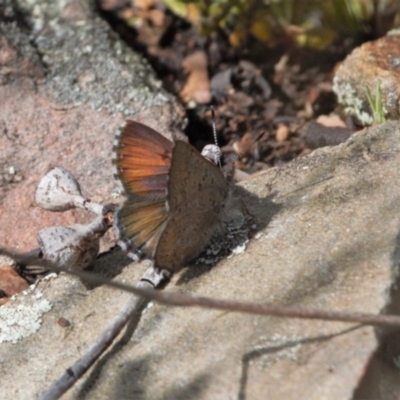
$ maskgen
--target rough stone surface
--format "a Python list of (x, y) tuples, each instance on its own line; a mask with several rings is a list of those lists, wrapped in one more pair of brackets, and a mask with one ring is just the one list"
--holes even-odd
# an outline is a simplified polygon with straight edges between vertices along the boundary
[[(67, 225), (89, 221), (94, 218), (87, 213), (76, 210), (60, 214), (44, 211), (34, 205), (34, 191), (42, 176), (52, 167), (60, 165), (72, 172), (78, 180), (85, 196), (97, 202), (115, 202), (111, 195), (116, 186), (112, 174), (111, 163), (114, 135), (127, 118), (133, 118), (148, 124), (167, 136), (175, 135), (182, 121), (179, 117), (182, 112), (176, 101), (163, 90), (146, 61), (133, 52), (113, 34), (107, 24), (93, 12), (93, 3), (89, 1), (22, 1), (6, 2), (0, 24), (0, 198), (2, 204), (0, 239), (1, 245), (21, 251), (27, 251), (37, 247), (36, 232), (45, 227), (60, 224)], [(110, 239), (103, 242), (103, 249), (113, 243)], [(21, 220), (21, 210), (29, 211)]]
[[(266, 171), (246, 182), (236, 190), (256, 219), (259, 234), (248, 243), (245, 251), (214, 266), (194, 265), (174, 277), (167, 290), (177, 291), (219, 298), (314, 307), (323, 309), (380, 313), (390, 300), (390, 290), (399, 266), (400, 128), (399, 123), (389, 123), (357, 133), (338, 147), (321, 149), (284, 167)], [(26, 251), (36, 246), (35, 235), (37, 230), (56, 223), (74, 223), (90, 217), (77, 212), (58, 214), (42, 211), (33, 204), (34, 188), (50, 166), (59, 165), (72, 170), (79, 180), (84, 193), (96, 201), (110, 201), (114, 183), (110, 166), (113, 133), (126, 117), (134, 117), (165, 133), (177, 126), (172, 121), (177, 114), (175, 103), (160, 101), (167, 94), (152, 84), (151, 71), (133, 54), (124, 62), (127, 49), (114, 38), (106, 25), (93, 14), (87, 3), (78, 1), (34, 2), (20, 0), (18, 19), (10, 5), (7, 9), (8, 19), (0, 23), (0, 60), (8, 69), (2, 69), (0, 92), (0, 161), (1, 185), (0, 244)], [(373, 328), (341, 323), (260, 317), (201, 309), (176, 308), (154, 305), (129, 327), (121, 342), (115, 344), (72, 390), (65, 395), (65, 399), (259, 399), (260, 395), (273, 399), (351, 399), (377, 346), (377, 331)], [(0, 347), (0, 374), (3, 399), (35, 399), (80, 356), (124, 304), (129, 295), (103, 286), (87, 285), (65, 274), (39, 283), (26, 302), (22, 295), (2, 306), (9, 330), (16, 339), (12, 315), (25, 315), (19, 324), (28, 334), (14, 343), (5, 340)], [(99, 258), (93, 269), (123, 282), (135, 284), (144, 271), (143, 265), (127, 265), (127, 260), (116, 251)], [(40, 310), (26, 320), (25, 313), (36, 299), (41, 305)], [(139, 87), (139, 93), (129, 98), (130, 87)], [(59, 324), (60, 318), (69, 321), (69, 326)], [(25, 25), (20, 22), (21, 15), (27, 15)], [(109, 63), (103, 73), (98, 68)]]
[[(167, 289), (206, 296), (247, 301), (309, 306), (321, 309), (380, 313), (388, 303), (391, 284), (395, 279), (399, 262), (400, 188), (394, 182), (400, 181), (400, 123), (390, 123), (356, 133), (346, 142), (334, 148), (321, 149), (282, 168), (270, 169), (242, 184), (241, 196), (257, 221), (259, 234), (249, 242), (245, 252), (221, 262), (211, 269), (193, 266), (177, 275)], [(107, 399), (111, 398), (168, 399), (258, 399), (263, 392), (270, 398), (349, 399), (361, 379), (378, 342), (374, 328), (342, 323), (259, 317), (201, 309), (173, 308), (155, 305), (143, 314), (135, 330), (132, 326), (121, 343), (114, 346), (64, 398)], [(39, 284), (39, 289), (54, 308), (43, 316), (43, 325), (39, 332), (16, 344), (3, 343), (0, 349), (2, 388), (12, 398), (34, 398), (78, 358), (126, 300), (128, 295), (105, 287), (88, 290), (73, 278), (62, 276)], [(116, 279), (126, 282), (135, 283), (144, 271), (141, 265), (130, 265)], [(114, 255), (102, 259), (111, 271), (123, 262)], [(62, 328), (56, 323), (61, 316), (72, 322), (70, 327)]]
[(333, 89), (337, 95), (339, 102), (345, 106), (347, 111), (351, 114), (355, 114), (360, 122), (364, 125), (370, 125), (373, 121), (372, 114), (367, 97), (367, 87), (374, 96), (377, 83), (380, 81), (382, 96), (382, 101), (387, 118), (397, 120), (400, 116), (400, 32), (393, 32), (393, 34), (379, 39), (375, 41), (368, 42), (357, 48), (347, 57), (338, 70), (335, 75)]

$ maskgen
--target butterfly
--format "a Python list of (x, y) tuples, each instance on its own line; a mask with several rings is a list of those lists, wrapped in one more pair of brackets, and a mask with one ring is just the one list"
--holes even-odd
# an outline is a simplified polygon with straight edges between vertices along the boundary
[(220, 220), (229, 196), (229, 186), (221, 169), (201, 155), (195, 148), (183, 141), (178, 140), (173, 143), (151, 128), (138, 122), (128, 120), (116, 140), (114, 164), (116, 168), (116, 176), (122, 184), (127, 197), (116, 213), (116, 227), (128, 250), (133, 250), (135, 254), (154, 260), (155, 268), (167, 270), (172, 273), (182, 267), (200, 254), (207, 244)]

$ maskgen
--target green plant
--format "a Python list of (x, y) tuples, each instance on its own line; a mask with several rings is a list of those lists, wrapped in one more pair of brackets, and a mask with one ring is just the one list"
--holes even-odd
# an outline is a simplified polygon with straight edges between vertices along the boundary
[(366, 87), (366, 91), (369, 104), (372, 110), (375, 124), (380, 124), (384, 122), (386, 122), (385, 110), (383, 106), (382, 97), (382, 93), (380, 85), (382, 83), (378, 80), (376, 83), (375, 89), (375, 93), (376, 94), (372, 95), (370, 90), (369, 87)]
[[(372, 33), (379, 25), (390, 29), (395, 16), (400, 16), (400, 5), (397, 0), (295, 0), (162, 0), (172, 12), (198, 26), (204, 36), (216, 29), (223, 29), (228, 33), (232, 46), (238, 46), (243, 43), (251, 36), (264, 43), (271, 45), (284, 39), (290, 40), (297, 45), (321, 49), (325, 48), (337, 37), (341, 35), (347, 35), (357, 36)], [(387, 19), (388, 13), (392, 17)]]

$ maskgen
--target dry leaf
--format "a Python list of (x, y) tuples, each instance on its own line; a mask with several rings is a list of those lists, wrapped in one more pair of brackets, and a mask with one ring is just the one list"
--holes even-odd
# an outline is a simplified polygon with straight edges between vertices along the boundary
[(0, 265), (0, 291), (3, 295), (0, 298), (0, 305), (4, 304), (8, 301), (10, 297), (27, 289), (29, 285), (26, 280), (24, 280), (11, 266)]
[(347, 128), (347, 127), (345, 123), (339, 116), (335, 115), (321, 115), (317, 118), (316, 122), (327, 127), (338, 127)]
[(279, 142), (283, 142), (288, 139), (289, 133), (289, 129), (286, 125), (282, 124), (279, 124), (276, 131), (276, 140)]
[(186, 57), (183, 61), (183, 66), (188, 75), (185, 85), (180, 94), (181, 99), (186, 103), (193, 101), (199, 104), (208, 104), (211, 100), (210, 83), (207, 70), (208, 62), (205, 52), (201, 51), (198, 51)]

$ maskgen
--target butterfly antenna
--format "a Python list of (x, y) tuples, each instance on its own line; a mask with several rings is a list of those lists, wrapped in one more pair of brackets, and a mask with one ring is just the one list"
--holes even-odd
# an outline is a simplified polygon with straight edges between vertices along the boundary
[(264, 136), (265, 132), (266, 131), (262, 130), (253, 138), (251, 138), (246, 142), (242, 145), (243, 147), (237, 151), (238, 158), (242, 158), (243, 157), (251, 150), (252, 146), (259, 142), (262, 137)]
[(252, 146), (260, 140), (265, 133), (265, 131), (260, 131), (254, 139), (247, 140), (246, 142), (241, 145), (241, 148), (237, 149), (234, 146), (235, 154), (228, 156), (226, 160), (226, 164), (230, 166), (230, 172), (225, 173), (227, 175), (231, 174), (233, 176), (235, 168), (235, 162), (246, 155), (251, 149)]
[[(210, 106), (212, 119), (212, 125), (214, 140), (216, 146), (219, 147), (218, 144), (217, 136), (216, 125), (215, 110), (213, 106)], [(221, 161), (219, 157), (218, 162), (220, 169), (221, 167)]]

